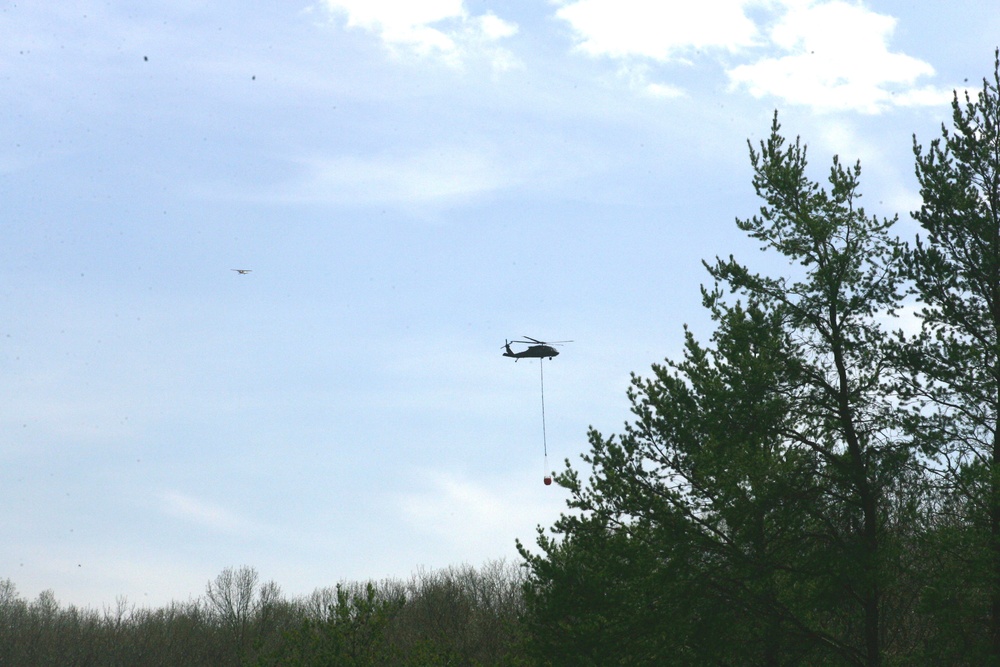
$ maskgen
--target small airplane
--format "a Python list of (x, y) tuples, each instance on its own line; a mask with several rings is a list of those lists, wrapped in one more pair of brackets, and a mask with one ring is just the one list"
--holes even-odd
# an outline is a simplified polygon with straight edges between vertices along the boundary
[[(523, 336), (528, 340), (522, 340), (506, 341), (503, 347), (505, 350), (503, 356), (514, 358), (516, 362), (519, 358), (549, 358), (550, 360), (560, 353), (552, 346), (573, 341), (566, 341), (544, 342), (527, 336)], [(530, 346), (526, 350), (516, 353), (510, 348), (511, 343), (525, 344)]]
[(232, 271), (234, 271), (242, 275), (245, 275), (253, 271), (249, 269), (232, 269)]

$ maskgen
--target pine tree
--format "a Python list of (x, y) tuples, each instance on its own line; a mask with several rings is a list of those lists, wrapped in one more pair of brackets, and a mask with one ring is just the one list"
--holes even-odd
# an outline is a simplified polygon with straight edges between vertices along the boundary
[[(955, 95), (952, 105), (953, 131), (942, 125), (942, 137), (932, 141), (926, 152), (914, 136), (914, 150), (922, 200), (921, 209), (913, 214), (925, 233), (907, 253), (907, 268), (921, 306), (922, 334), (902, 351), (911, 373), (906, 389), (910, 397), (930, 403), (935, 409), (914, 414), (912, 429), (940, 473), (950, 494), (946, 507), (950, 513), (959, 515), (959, 541), (952, 540), (970, 577), (960, 584), (965, 590), (963, 605), (971, 626), (977, 616), (988, 619), (988, 626), (971, 629), (970, 635), (988, 638), (991, 664), (1000, 665), (1000, 49), (995, 54), (993, 81), (985, 80), (978, 94)], [(974, 609), (980, 599), (986, 609)]]
[[(826, 190), (807, 176), (806, 148), (798, 141), (786, 143), (775, 115), (769, 138), (751, 153), (755, 190), (764, 203), (756, 217), (737, 221), (738, 227), (791, 264), (794, 276), (762, 277), (732, 258), (705, 265), (717, 286), (702, 292), (717, 328), (709, 345), (700, 345), (688, 331), (684, 359), (654, 366), (652, 379), (634, 378), (630, 394), (634, 419), (619, 437), (590, 432), (591, 451), (583, 460), (593, 471), (585, 483), (569, 465), (558, 482), (570, 490), (572, 512), (554, 526), (562, 541), (540, 535), (541, 556), (526, 553), (538, 595), (528, 601), (534, 610), (551, 614), (560, 601), (573, 600), (577, 617), (590, 613), (624, 622), (640, 610), (656, 628), (658, 613), (670, 613), (679, 626), (644, 643), (643, 653), (630, 655), (627, 664), (671, 664), (671, 651), (686, 654), (677, 664), (849, 664), (874, 666), (904, 649), (886, 644), (891, 622), (882, 616), (902, 579), (898, 526), (907, 524), (900, 514), (913, 508), (902, 489), (911, 469), (909, 444), (900, 437), (898, 408), (890, 393), (891, 366), (878, 319), (899, 305), (901, 246), (888, 234), (894, 220), (870, 217), (857, 205), (861, 166), (846, 168), (834, 157)], [(608, 598), (572, 596), (586, 574), (568, 577), (559, 564), (572, 564), (581, 573), (600, 571), (614, 554), (625, 563), (643, 562), (643, 578), (615, 584), (633, 592), (621, 605)], [(726, 303), (726, 290), (739, 296), (735, 303)]]

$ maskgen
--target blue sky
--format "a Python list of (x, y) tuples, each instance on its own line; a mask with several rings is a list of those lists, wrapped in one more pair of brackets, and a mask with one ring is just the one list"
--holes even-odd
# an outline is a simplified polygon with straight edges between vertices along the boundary
[(628, 419), (628, 377), (679, 351), (684, 323), (706, 340), (711, 330), (700, 305), (701, 260), (731, 253), (762, 269), (781, 270), (742, 236), (732, 221), (755, 213), (746, 142), (764, 137), (776, 108), (787, 135), (802, 135), (820, 179), (834, 154), (861, 162), (867, 211), (901, 218), (900, 235), (916, 233), (907, 213), (920, 206), (913, 174), (912, 134), (927, 144), (949, 118), (951, 93), (990, 75), (1000, 20), (991, 1), (953, 3), (946, 11), (928, 3), (776, 0), (494, 2), (490, 0), (329, 0), (276, 3), (186, 0), (170, 2), (0, 2), (0, 231), (0, 571), (28, 598), (50, 588), (62, 602), (100, 607), (122, 596), (142, 606), (197, 596), (222, 568), (247, 564), (294, 596), (345, 579), (407, 577), (418, 569), (515, 557), (514, 539), (532, 542), (535, 525), (550, 525), (564, 507), (561, 488), (544, 486), (538, 361), (513, 362), (499, 355), (505, 338), (573, 339), (544, 369), (549, 469), (585, 451), (587, 425), (613, 433)]

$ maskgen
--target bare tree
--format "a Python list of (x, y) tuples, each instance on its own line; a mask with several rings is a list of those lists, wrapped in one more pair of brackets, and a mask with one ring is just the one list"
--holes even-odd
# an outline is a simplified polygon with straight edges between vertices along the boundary
[(272, 581), (261, 584), (256, 569), (245, 565), (238, 568), (226, 568), (213, 580), (208, 582), (206, 589), (206, 602), (209, 613), (222, 628), (226, 640), (234, 655), (241, 661), (256, 642), (260, 642), (274, 619), (274, 612), (281, 599), (281, 588)]

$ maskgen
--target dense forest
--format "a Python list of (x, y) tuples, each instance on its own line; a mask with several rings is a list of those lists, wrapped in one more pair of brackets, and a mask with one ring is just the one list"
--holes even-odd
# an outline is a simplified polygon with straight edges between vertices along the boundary
[(0, 665), (713, 665), (1000, 665), (1000, 49), (992, 75), (975, 94), (955, 95), (950, 123), (926, 147), (914, 136), (913, 149), (922, 205), (912, 215), (922, 231), (912, 242), (899, 238), (893, 220), (867, 214), (861, 204), (861, 166), (834, 159), (823, 182), (812, 178), (805, 143), (783, 137), (776, 113), (768, 138), (750, 149), (754, 188), (762, 203), (756, 215), (736, 222), (787, 274), (764, 276), (731, 256), (704, 262), (710, 282), (701, 293), (716, 328), (707, 342), (686, 331), (683, 355), (652, 366), (650, 377), (632, 376), (632, 419), (618, 435), (591, 432), (581, 468), (568, 461), (555, 481), (569, 492), (568, 511), (530, 545), (518, 544), (523, 561), (420, 573), (411, 580), (345, 584), (290, 602), (249, 567), (222, 571), (199, 599), (161, 609), (64, 610), (48, 592), (31, 603), (19, 598), (12, 582), (0, 582)]

